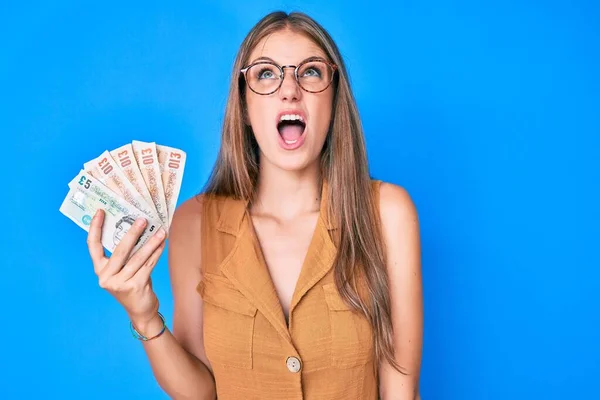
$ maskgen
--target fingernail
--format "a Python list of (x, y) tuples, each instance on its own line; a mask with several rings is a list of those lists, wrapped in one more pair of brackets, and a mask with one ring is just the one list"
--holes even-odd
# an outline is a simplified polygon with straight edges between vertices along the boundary
[(146, 221), (144, 218), (140, 218), (135, 221), (135, 225), (138, 227), (143, 227), (145, 225)]
[(160, 228), (156, 234), (158, 237), (159, 238), (163, 238), (165, 235), (165, 230), (162, 228)]

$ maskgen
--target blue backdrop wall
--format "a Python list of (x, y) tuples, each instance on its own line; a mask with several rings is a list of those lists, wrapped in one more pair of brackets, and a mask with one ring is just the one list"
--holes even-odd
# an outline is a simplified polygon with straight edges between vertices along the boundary
[[(180, 202), (198, 192), (216, 156), (230, 70), (238, 46), (254, 22), (274, 9), (307, 11), (325, 26), (341, 46), (362, 115), (373, 176), (402, 185), (412, 194), (421, 218), (426, 315), (421, 389), (424, 399), (595, 399), (600, 372), (599, 253), (600, 117), (600, 6), (594, 1), (416, 1), (352, 3), (345, 1), (156, 2), (116, 2), (87, 3), (63, 0), (51, 2), (5, 1), (0, 6), (0, 131), (2, 138), (4, 229), (2, 233), (0, 295), (2, 305), (0, 398), (121, 399), (166, 399), (156, 384), (141, 346), (130, 334), (125, 313), (111, 296), (99, 288), (87, 252), (85, 232), (57, 211), (71, 181), (84, 162), (135, 138), (182, 148), (189, 153)], [(172, 301), (165, 253), (152, 278), (165, 315), (170, 323)]]

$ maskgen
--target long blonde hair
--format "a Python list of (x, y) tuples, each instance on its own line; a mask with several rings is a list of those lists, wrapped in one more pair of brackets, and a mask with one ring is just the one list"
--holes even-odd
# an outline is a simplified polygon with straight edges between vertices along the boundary
[(259, 170), (258, 146), (250, 127), (244, 122), (245, 96), (245, 81), (239, 70), (244, 67), (253, 48), (265, 37), (277, 31), (288, 29), (305, 35), (317, 44), (338, 67), (334, 82), (333, 118), (321, 156), (321, 170), (323, 178), (328, 181), (328, 206), (329, 214), (338, 227), (336, 231), (337, 254), (333, 266), (335, 281), (341, 296), (348, 305), (364, 314), (372, 326), (375, 356), (378, 364), (385, 359), (400, 372), (405, 373), (394, 359), (389, 289), (380, 220), (374, 198), (371, 194), (371, 182), (362, 127), (356, 103), (349, 84), (345, 65), (337, 46), (326, 30), (313, 19), (302, 13), (273, 12), (262, 18), (250, 31), (241, 45), (234, 63), (232, 77), (222, 130), (221, 145), (217, 160), (204, 190), (208, 194), (251, 200), (255, 191)]

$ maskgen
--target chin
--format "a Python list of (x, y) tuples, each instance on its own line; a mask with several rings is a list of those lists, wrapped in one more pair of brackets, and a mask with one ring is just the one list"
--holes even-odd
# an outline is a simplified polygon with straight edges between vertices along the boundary
[(277, 154), (274, 158), (269, 157), (268, 163), (274, 167), (284, 171), (293, 172), (298, 172), (303, 171), (310, 167), (316, 163), (319, 163), (319, 157), (306, 154), (291, 154)]

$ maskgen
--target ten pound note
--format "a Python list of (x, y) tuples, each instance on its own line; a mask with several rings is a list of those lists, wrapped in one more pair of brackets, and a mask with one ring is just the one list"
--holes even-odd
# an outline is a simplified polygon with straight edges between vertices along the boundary
[(160, 170), (162, 177), (162, 181), (168, 213), (168, 226), (171, 224), (179, 195), (181, 187), (186, 160), (186, 153), (179, 149), (157, 144), (156, 145)]
[(146, 185), (143, 177), (136, 160), (131, 143), (129, 143), (109, 152), (120, 168), (139, 194), (141, 194), (148, 205), (150, 205), (155, 214), (158, 215), (154, 202)]
[(103, 223), (101, 240), (103, 247), (112, 253), (137, 218), (143, 217), (149, 220), (145, 230), (136, 243), (130, 255), (134, 254), (140, 247), (144, 245), (151, 236), (157, 232), (161, 225), (157, 218), (149, 218), (141, 211), (111, 190), (84, 170), (81, 170), (77, 176), (69, 183), (69, 192), (60, 207), (60, 212), (66, 216), (87, 232), (92, 219), (97, 210), (101, 208), (105, 210), (105, 218)]
[(159, 217), (162, 223), (168, 231), (169, 223), (169, 217), (158, 159), (156, 145), (153, 141), (149, 143), (133, 140), (132, 145), (136, 160), (153, 201)]
[(98, 179), (113, 192), (119, 195), (142, 212), (149, 218), (156, 218), (156, 212), (152, 206), (146, 202), (144, 198), (136, 189), (116, 163), (108, 151), (104, 151), (98, 158), (84, 164), (84, 170), (94, 177)]

